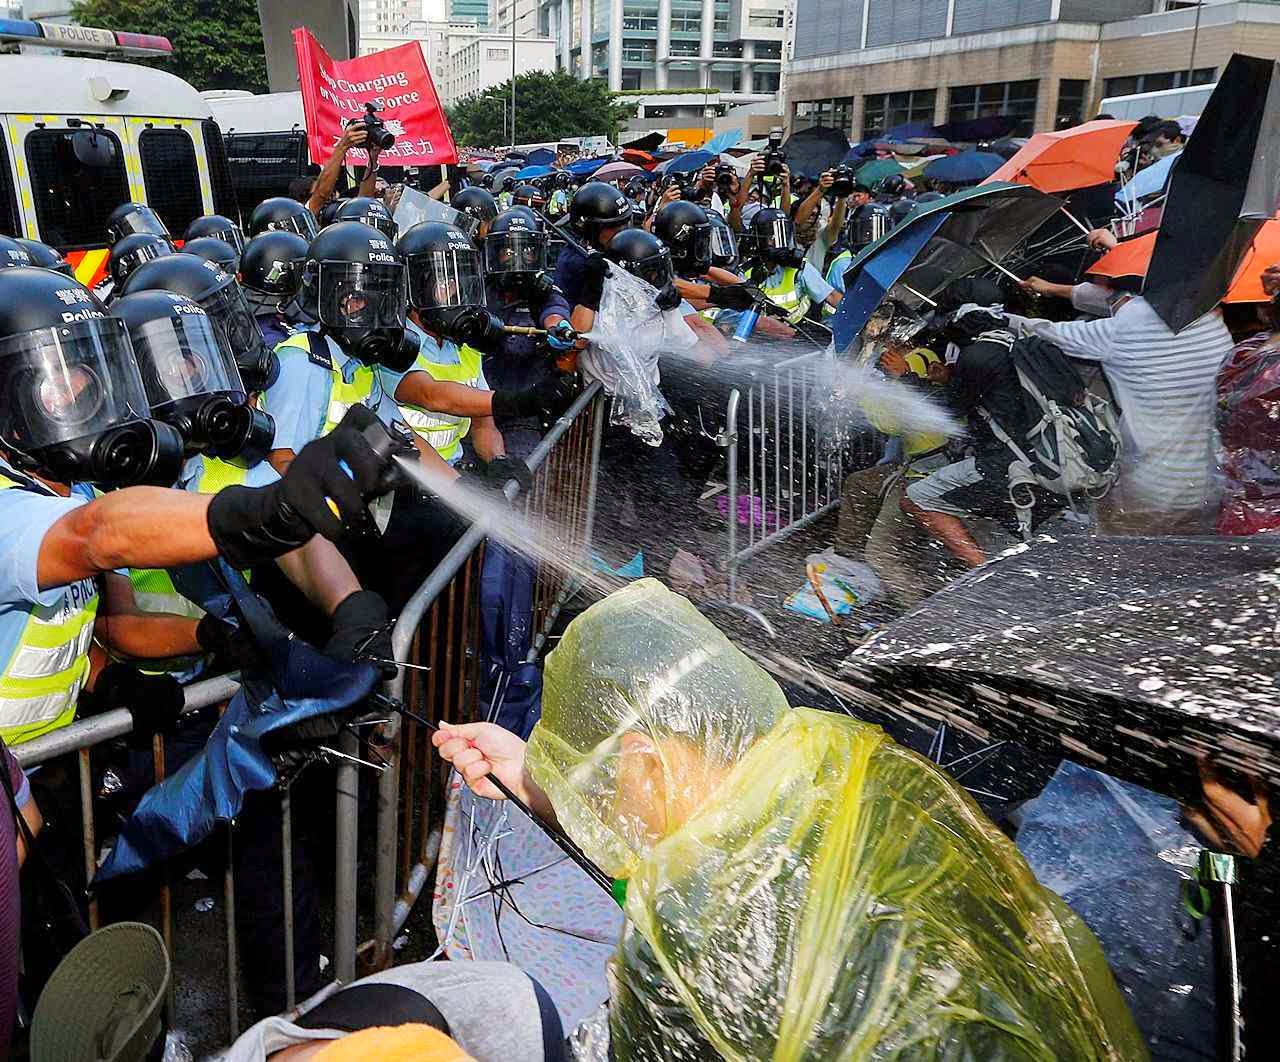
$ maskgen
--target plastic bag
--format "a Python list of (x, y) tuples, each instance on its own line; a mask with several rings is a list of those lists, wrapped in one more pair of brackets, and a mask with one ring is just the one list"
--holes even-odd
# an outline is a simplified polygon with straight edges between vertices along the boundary
[[(837, 616), (842, 616), (881, 597), (881, 582), (870, 565), (843, 557), (832, 548), (822, 552), (809, 555), (806, 559), (806, 568), (812, 568), (828, 605)], [(788, 596), (783, 604), (786, 609), (823, 623), (831, 622), (812, 584), (807, 581), (804, 585)]]
[(580, 365), (587, 380), (598, 380), (612, 397), (611, 423), (627, 426), (639, 439), (656, 448), (664, 439), (660, 422), (670, 410), (660, 390), (659, 355), (687, 350), (696, 344), (696, 338), (677, 309), (660, 312), (655, 303), (655, 288), (619, 268), (612, 268), (604, 281), (600, 305), (589, 335), (590, 344), (580, 357)]
[(543, 717), (531, 735), (527, 763), (569, 833), (608, 873), (628, 879), (625, 934), (612, 961), (611, 1041), (617, 1061), (728, 1059), (1145, 1059), (1147, 1054), (1093, 937), (1064, 905), (1039, 885), (1016, 850), (956, 785), (932, 765), (894, 743), (878, 728), (844, 716), (788, 706), (779, 686), (683, 599), (649, 579), (619, 591), (574, 620), (547, 662)]

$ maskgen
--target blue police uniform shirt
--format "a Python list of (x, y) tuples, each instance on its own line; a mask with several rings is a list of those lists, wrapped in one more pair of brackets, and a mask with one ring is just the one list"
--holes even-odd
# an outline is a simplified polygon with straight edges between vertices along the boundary
[[(824, 302), (834, 289), (811, 262), (806, 261), (797, 271), (796, 282), (798, 289), (816, 303)], [(770, 273), (759, 287), (772, 288), (781, 284), (784, 272), (783, 267), (778, 267)]]
[[(322, 362), (325, 345), (333, 367), (341, 373), (344, 381), (351, 382), (363, 363), (344, 354), (336, 342), (318, 332), (316, 325), (298, 329), (312, 335), (311, 342), (320, 355), (292, 346), (277, 346), (276, 351), (281, 365), (277, 378), (263, 394), (262, 406), (275, 420), (274, 449), (288, 449), (297, 454), (306, 443), (322, 435), (327, 416), (332, 387), (331, 370)], [(388, 426), (404, 420), (394, 399), (394, 385), (388, 392), (385, 380), (392, 378), (398, 383), (400, 376), (379, 368), (374, 374), (374, 383), (370, 395), (362, 402)]]
[[(5, 665), (17, 647), (33, 606), (57, 607), (60, 603), (67, 611), (84, 606), (98, 594), (98, 583), (92, 578), (78, 581), (74, 584), (40, 589), (37, 580), (37, 565), (40, 547), (51, 527), (63, 516), (86, 503), (93, 496), (86, 488), (75, 486), (71, 498), (16, 488), (0, 489), (0, 666)], [(0, 460), (0, 474), (21, 482), (29, 478)]]
[(556, 287), (561, 291), (570, 306), (583, 305), (591, 309), (598, 309), (598, 305), (589, 305), (581, 300), (586, 280), (586, 257), (572, 245), (565, 245), (557, 260), (554, 277)]
[(274, 312), (267, 314), (258, 315), (255, 319), (267, 345), (273, 349), (294, 334), (297, 329), (292, 325), (290, 321), (279, 312)]
[(844, 294), (846, 290), (845, 274), (852, 261), (852, 257), (843, 257), (838, 255), (829, 267), (825, 278), (827, 283), (832, 289)]

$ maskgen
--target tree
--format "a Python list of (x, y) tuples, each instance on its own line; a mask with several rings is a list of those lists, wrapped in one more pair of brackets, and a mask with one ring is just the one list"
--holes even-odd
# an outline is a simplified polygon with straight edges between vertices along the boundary
[(173, 43), (173, 58), (132, 60), (177, 74), (198, 89), (244, 89), (257, 93), (267, 91), (267, 75), (263, 41), (256, 0), (74, 0), (71, 16), (81, 25), (121, 31), (164, 35)]
[[(569, 136), (602, 135), (615, 136), (621, 123), (631, 116), (634, 104), (618, 103), (602, 80), (582, 80), (562, 72), (551, 73), (538, 71), (516, 77), (516, 137), (520, 143), (550, 142)], [(511, 97), (511, 84), (510, 80), (503, 84), (464, 97), (448, 108), (447, 115), (456, 143), (467, 146), (487, 146), (511, 143), (511, 134), (505, 120)]]

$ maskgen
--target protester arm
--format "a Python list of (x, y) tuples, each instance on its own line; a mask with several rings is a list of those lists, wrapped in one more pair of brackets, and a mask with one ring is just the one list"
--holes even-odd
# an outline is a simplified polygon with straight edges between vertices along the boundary
[(472, 419), (470, 436), (477, 456), (486, 463), (506, 454), (504, 439), (492, 416), (482, 416)]
[(331, 616), (344, 599), (361, 589), (360, 582), (334, 544), (317, 535), (302, 547), (277, 559), (276, 563), (284, 575), (313, 605), (327, 616)]
[(379, 152), (371, 148), (368, 153), (369, 161), (357, 190), (357, 194), (362, 197), (376, 197), (376, 183), (378, 175), (378, 162)]
[(1022, 317), (1010, 314), (1009, 320), (1012, 327), (1017, 331), (1037, 336), (1058, 345), (1067, 356), (1085, 360), (1103, 362), (1110, 347), (1116, 318), (1105, 318), (1088, 321), (1052, 322), (1046, 320)]
[(834, 174), (829, 170), (823, 173), (812, 191), (798, 206), (794, 220), (795, 226), (799, 228), (804, 225), (819, 206), (823, 197), (834, 182)]
[(491, 774), (498, 778), (544, 821), (556, 822), (555, 810), (546, 794), (532, 779), (526, 765), (527, 744), (515, 734), (495, 724), (489, 723), (454, 724), (442, 723), (439, 730), (432, 735), (432, 742), (443, 759), (453, 765), (477, 796), (495, 800), (504, 799), (503, 794), (486, 779)]
[(336, 144), (332, 153), (323, 166), (306, 203), (307, 208), (314, 214), (318, 215), (320, 211), (332, 196), (337, 185), (339, 175), (345, 162), (346, 154), (350, 148), (363, 145), (367, 135), (363, 124), (348, 126)]
[(196, 635), (197, 620), (174, 614), (143, 611), (137, 603), (132, 584), (126, 576), (110, 571), (103, 580), (104, 609), (100, 610), (95, 622), (95, 636), (109, 649), (136, 659), (162, 659), (196, 653), (201, 650)]

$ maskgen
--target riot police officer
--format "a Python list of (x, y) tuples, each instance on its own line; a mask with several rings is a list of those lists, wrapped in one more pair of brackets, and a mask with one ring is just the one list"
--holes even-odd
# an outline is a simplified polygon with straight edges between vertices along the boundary
[(267, 231), (251, 239), (241, 255), (239, 279), (247, 302), (268, 347), (273, 349), (295, 332), (298, 321), (285, 311), (297, 294), (309, 243), (295, 232)]
[(304, 204), (287, 197), (273, 197), (265, 200), (256, 207), (250, 216), (247, 235), (251, 238), (267, 231), (291, 231), (309, 240), (316, 235), (318, 228), (316, 217)]

